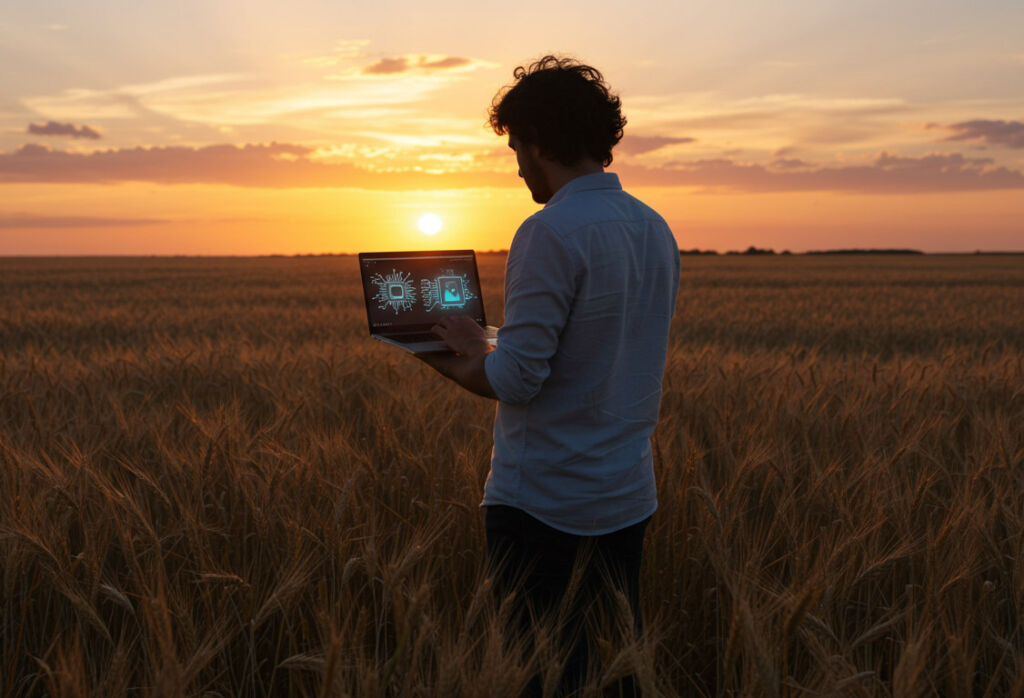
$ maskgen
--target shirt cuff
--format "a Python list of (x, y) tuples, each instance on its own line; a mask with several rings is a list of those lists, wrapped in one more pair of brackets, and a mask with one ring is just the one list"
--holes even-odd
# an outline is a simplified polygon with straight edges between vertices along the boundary
[(519, 371), (515, 362), (506, 351), (502, 351), (500, 343), (498, 347), (486, 356), (484, 362), (484, 370), (492, 389), (500, 402), (512, 404), (521, 404), (529, 399), (517, 399), (517, 393), (521, 392), (520, 380), (517, 380)]

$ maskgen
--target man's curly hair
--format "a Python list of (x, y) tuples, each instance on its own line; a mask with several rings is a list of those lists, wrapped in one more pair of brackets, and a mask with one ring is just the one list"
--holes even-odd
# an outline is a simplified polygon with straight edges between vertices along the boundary
[(494, 97), (489, 113), (490, 125), (498, 135), (510, 133), (525, 142), (537, 145), (543, 155), (566, 166), (571, 166), (588, 156), (608, 167), (613, 160), (611, 149), (621, 140), (626, 120), (621, 111), (621, 99), (610, 91), (599, 70), (572, 59), (547, 55), (525, 68), (519, 65), (513, 72), (516, 82), (502, 88)]

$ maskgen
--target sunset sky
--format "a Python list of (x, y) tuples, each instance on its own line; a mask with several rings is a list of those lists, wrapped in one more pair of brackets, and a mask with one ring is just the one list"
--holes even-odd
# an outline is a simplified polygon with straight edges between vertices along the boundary
[[(796, 0), (469, 3), (448, 1), (328, 0), (180, 0), (175, 3), (62, 0), (36, 3), (4, 2), (0, 13), (0, 255), (101, 254), (284, 254), (432, 248), (506, 249), (519, 222), (538, 208), (516, 174), (514, 155), (486, 124), (486, 107), (517, 66), (549, 53), (575, 56), (598, 67), (621, 97), (628, 123), (609, 170), (618, 173), (624, 187), (663, 213), (682, 248), (743, 249), (750, 245), (797, 251), (841, 247), (910, 247), (933, 251), (1023, 250), (1024, 242), (1024, 1)], [(432, 237), (419, 232), (416, 221), (425, 213), (440, 215), (444, 228)]]

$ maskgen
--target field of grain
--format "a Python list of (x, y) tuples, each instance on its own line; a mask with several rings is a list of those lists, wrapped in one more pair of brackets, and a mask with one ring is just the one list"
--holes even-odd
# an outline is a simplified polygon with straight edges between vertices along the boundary
[[(417, 360), (369, 339), (353, 257), (236, 259), (0, 259), (0, 696), (511, 696), (556, 658), (550, 646), (524, 658), (503, 627), (484, 580), (481, 489), (488, 467), (494, 404), (445, 384)], [(685, 258), (655, 446), (660, 505), (647, 532), (642, 588), (646, 635), (621, 648), (602, 645), (604, 673), (591, 681), (591, 691), (631, 670), (651, 695), (762, 696), (1023, 696), (1024, 669), (1024, 256), (795, 256)], [(501, 323), (503, 256), (480, 258), (489, 321)]]

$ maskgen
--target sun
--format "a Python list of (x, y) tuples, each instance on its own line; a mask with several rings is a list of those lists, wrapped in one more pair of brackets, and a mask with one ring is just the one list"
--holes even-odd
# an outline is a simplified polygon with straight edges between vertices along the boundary
[(434, 235), (440, 231), (442, 227), (442, 221), (438, 215), (431, 213), (427, 213), (420, 217), (418, 221), (418, 228), (423, 234), (430, 235)]

